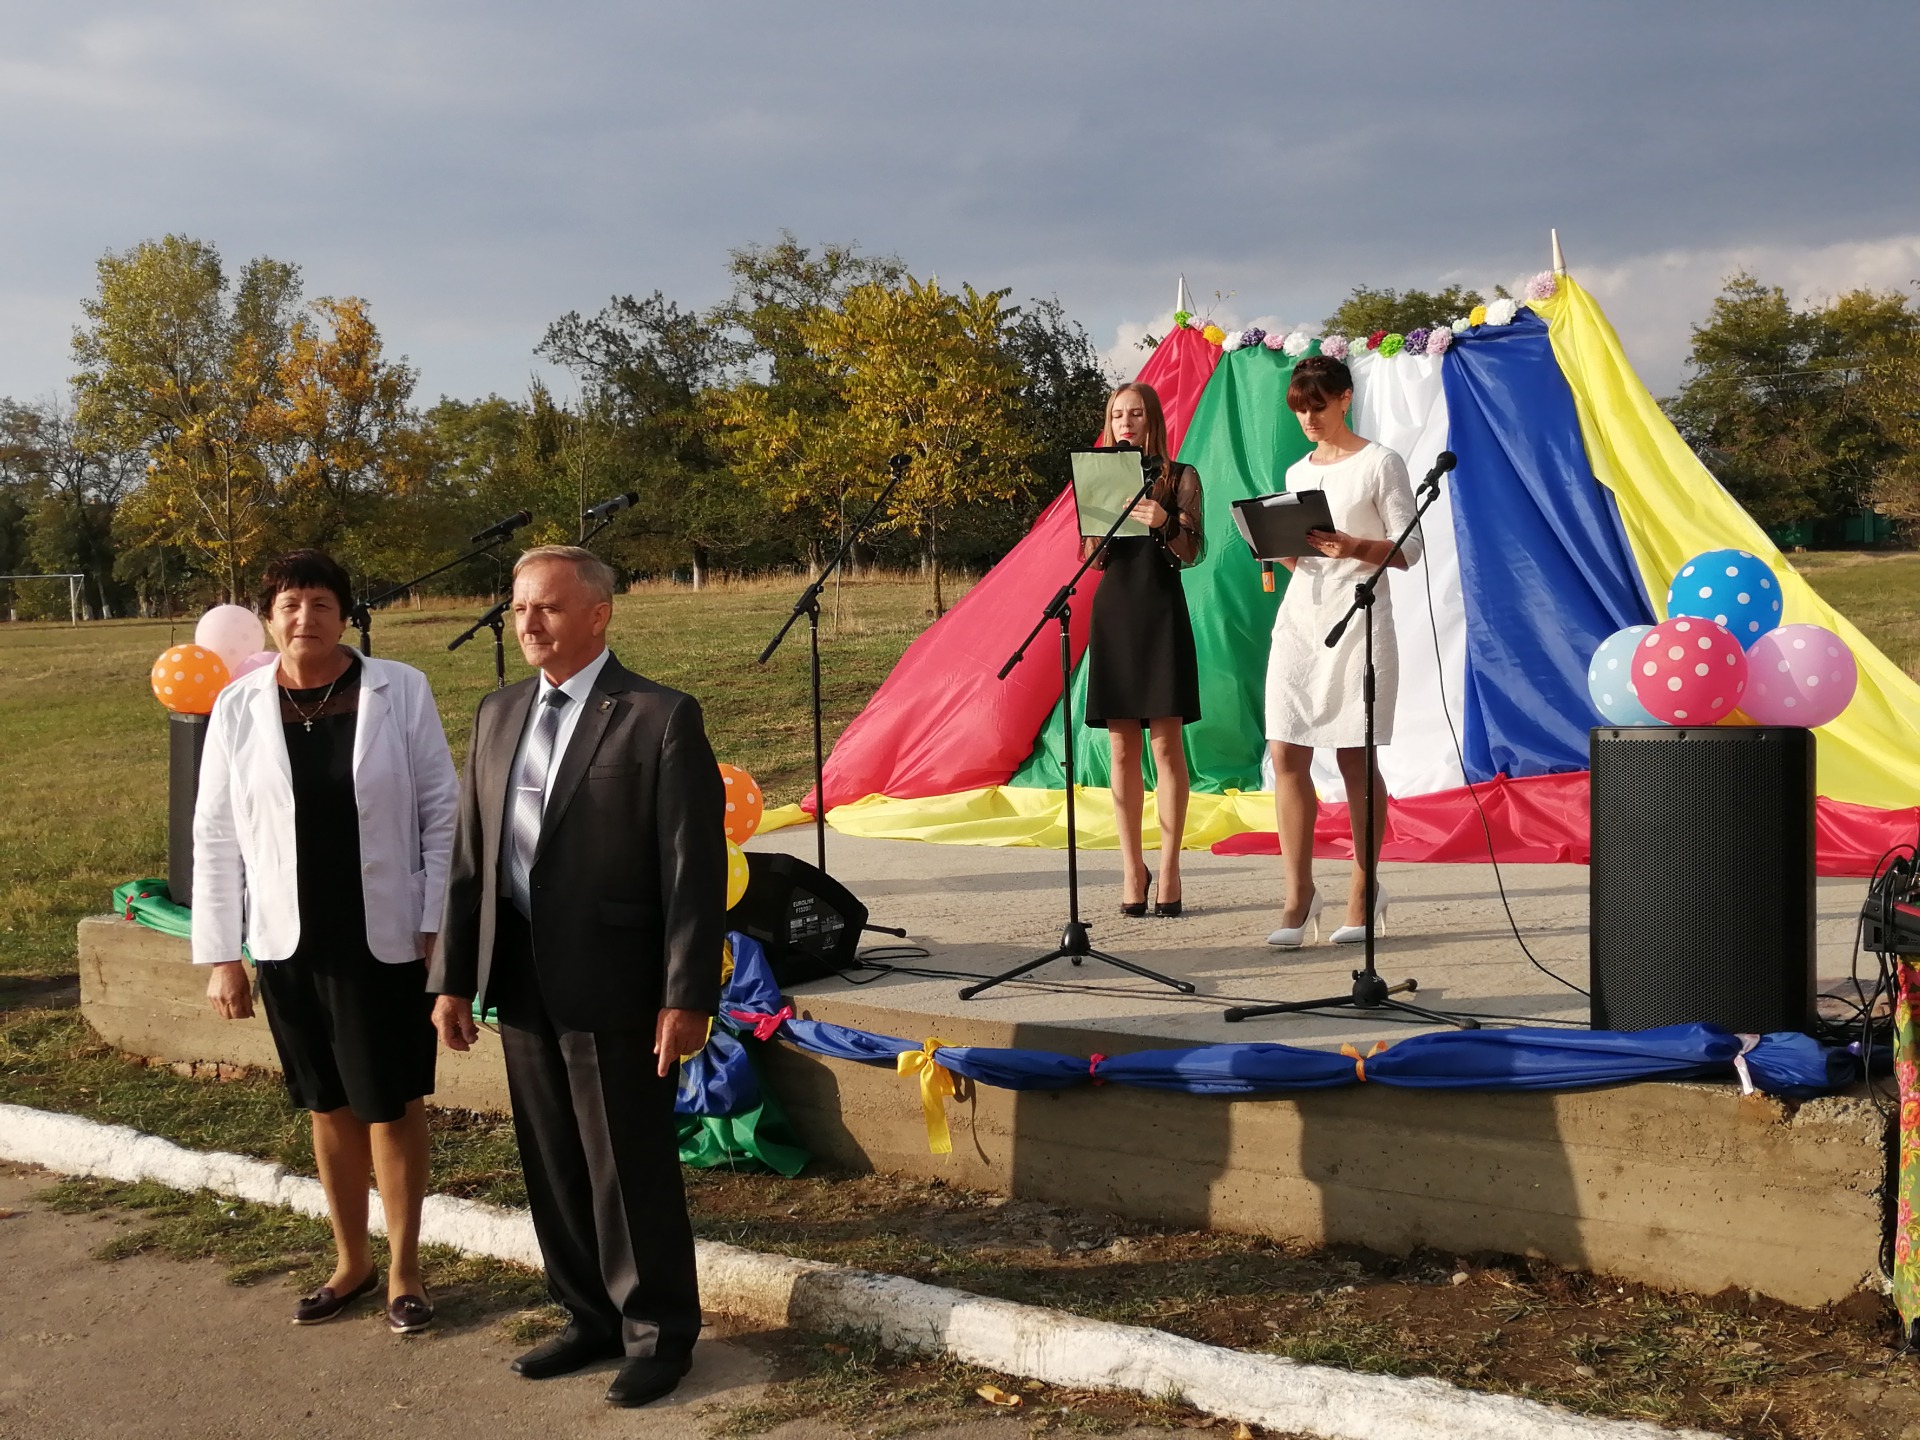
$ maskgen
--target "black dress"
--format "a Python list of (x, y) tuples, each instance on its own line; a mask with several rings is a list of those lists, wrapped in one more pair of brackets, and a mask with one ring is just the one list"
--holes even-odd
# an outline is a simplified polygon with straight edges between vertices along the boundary
[(1197, 652), (1179, 569), (1197, 563), (1203, 553), (1199, 478), (1191, 467), (1175, 466), (1168, 484), (1153, 496), (1170, 513), (1166, 526), (1150, 537), (1115, 538), (1105, 555), (1104, 575), (1094, 596), (1088, 650), (1086, 726), (1110, 729), (1116, 723), (1142, 724), (1154, 718), (1175, 717), (1190, 725), (1201, 718)]
[(362, 666), (356, 657), (332, 687), (281, 691), (283, 727), (292, 777), (300, 939), (292, 957), (258, 965), (259, 987), (293, 1105), (321, 1113), (347, 1107), (364, 1123), (385, 1123), (401, 1119), (409, 1102), (433, 1091), (436, 1048), (424, 959), (398, 964), (383, 962), (368, 947), (359, 842), (359, 815), (352, 770)]

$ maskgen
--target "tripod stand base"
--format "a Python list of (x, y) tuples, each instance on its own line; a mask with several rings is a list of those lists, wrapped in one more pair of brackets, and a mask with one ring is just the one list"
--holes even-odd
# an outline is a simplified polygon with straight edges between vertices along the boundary
[(1195, 985), (1151, 970), (1092, 947), (1086, 924), (1079, 920), (1070, 920), (1064, 928), (1060, 945), (1053, 950), (988, 979), (960, 989), (957, 997), (966, 1000), (1007, 981), (1019, 978), (1058, 959), (1070, 959), (1076, 966), (1088, 959), (1098, 960), (1131, 974), (1170, 987), (1179, 993), (1194, 994)]
[(1271, 1015), (1326, 1010), (1387, 1011), (1404, 1014), (1463, 1029), (1480, 1029), (1479, 1021), (1468, 1017), (1451, 1015), (1396, 1000), (1391, 996), (1417, 992), (1418, 982), (1412, 978), (1390, 986), (1376, 973), (1362, 970), (1353, 972), (1354, 985), (1350, 995), (1249, 1007), (1232, 1007), (1223, 1012), (1224, 1021), (1235, 1022)]

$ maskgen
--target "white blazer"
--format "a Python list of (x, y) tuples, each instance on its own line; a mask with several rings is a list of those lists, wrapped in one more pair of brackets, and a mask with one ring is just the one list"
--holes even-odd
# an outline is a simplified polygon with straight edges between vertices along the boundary
[[(197, 965), (239, 960), (243, 941), (256, 962), (293, 956), (300, 939), (293, 790), (275, 666), (263, 666), (226, 686), (211, 711), (200, 770), (194, 822), (192, 956)], [(457, 776), (427, 678), (408, 664), (364, 658), (352, 763), (368, 946), (380, 961), (403, 964), (421, 957), (421, 934), (438, 932), (456, 813)]]

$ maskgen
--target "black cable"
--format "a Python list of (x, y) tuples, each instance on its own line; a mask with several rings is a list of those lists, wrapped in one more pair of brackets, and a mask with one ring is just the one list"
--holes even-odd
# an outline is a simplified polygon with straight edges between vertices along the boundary
[[(1460, 766), (1462, 778), (1474, 802), (1486, 841), (1489, 858), (1505, 915), (1514, 938), (1528, 961), (1544, 975), (1589, 1000), (1590, 992), (1547, 968), (1533, 953), (1525, 941), (1517, 924), (1504, 884), (1490, 823), (1474, 783), (1469, 777), (1462, 743), (1452, 717), (1445, 690), (1445, 661), (1438, 632), (1432, 585), (1432, 565), (1422, 566), (1436, 663), (1436, 678), (1440, 691), (1442, 709)], [(1423, 546), (1425, 542), (1423, 523), (1421, 527)]]

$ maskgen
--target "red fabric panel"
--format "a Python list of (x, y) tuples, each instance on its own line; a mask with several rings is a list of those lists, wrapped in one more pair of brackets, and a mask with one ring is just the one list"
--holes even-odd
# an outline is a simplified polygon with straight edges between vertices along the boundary
[[(1587, 863), (1589, 858), (1589, 796), (1586, 772), (1514, 779), (1503, 776), (1477, 787), (1500, 863)], [(1382, 845), (1382, 860), (1402, 862), (1487, 863), (1487, 840), (1471, 794), (1462, 788), (1391, 801), (1387, 832)], [(1891, 847), (1914, 841), (1920, 809), (1882, 810), (1820, 798), (1816, 810), (1817, 872), (1823, 876), (1871, 876), (1880, 857)], [(1351, 859), (1353, 852), (1348, 807), (1343, 803), (1322, 803), (1317, 814), (1315, 856)], [(1247, 832), (1215, 844), (1214, 853), (1226, 855), (1278, 855), (1278, 836), (1270, 832)]]
[[(1048, 506), (1027, 536), (947, 613), (913, 642), (876, 694), (836, 742), (825, 771), (829, 809), (877, 793), (900, 799), (936, 795), (1004, 783), (1028, 756), (1040, 727), (1060, 697), (1058, 640), (1054, 633), (1039, 637), (1004, 683), (997, 678), (998, 670), (1078, 563), (1078, 525), (1070, 488)], [(1155, 387), (1166, 411), (1170, 447), (1176, 452), (1221, 351), (1193, 330), (1179, 328), (1158, 345), (1136, 378)], [(1076, 590), (1070, 629), (1075, 662), (1086, 645), (1096, 571)], [(802, 805), (813, 811), (811, 792)]]

